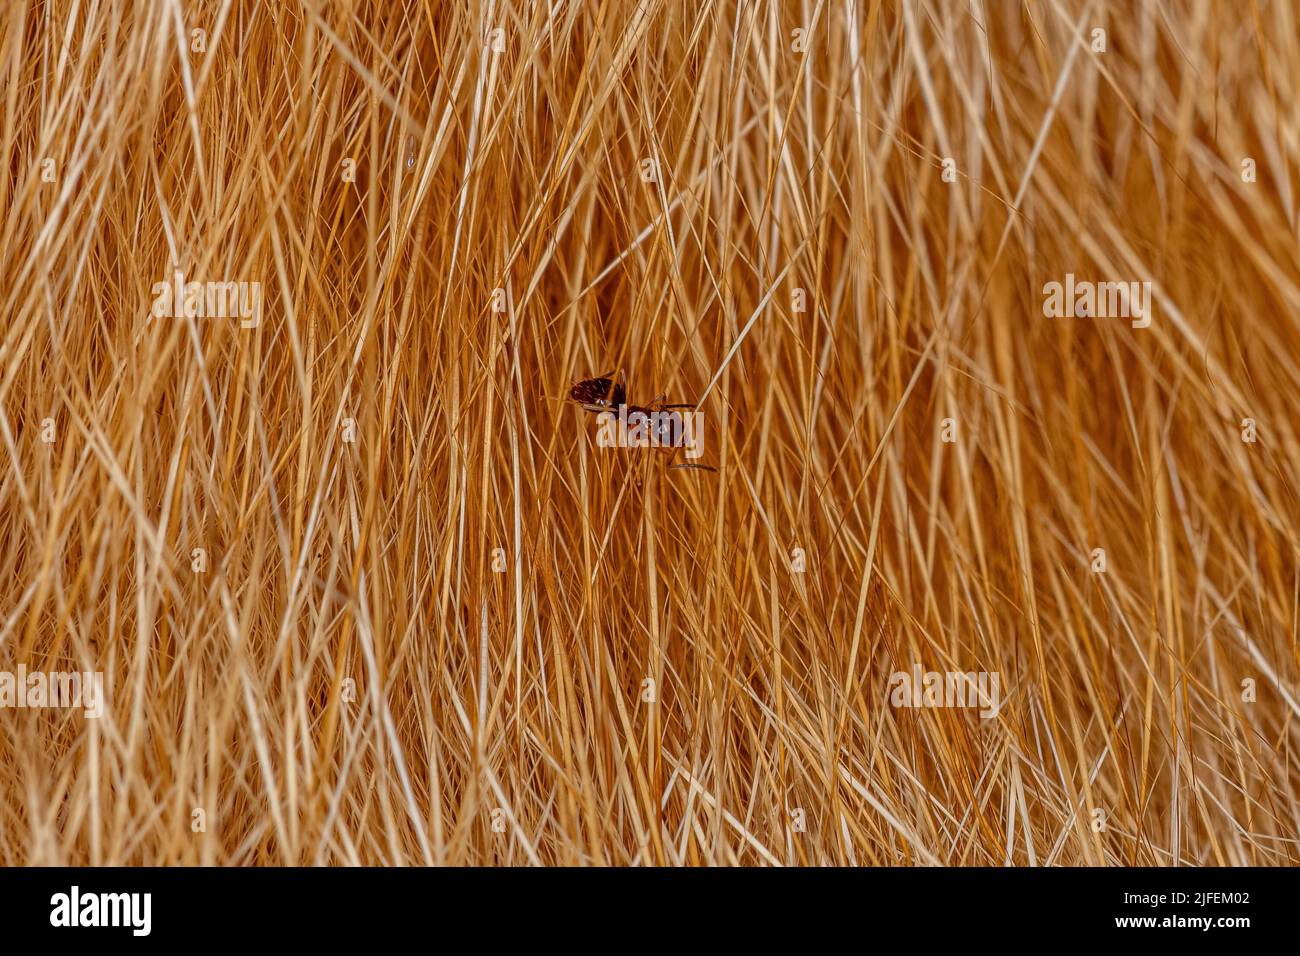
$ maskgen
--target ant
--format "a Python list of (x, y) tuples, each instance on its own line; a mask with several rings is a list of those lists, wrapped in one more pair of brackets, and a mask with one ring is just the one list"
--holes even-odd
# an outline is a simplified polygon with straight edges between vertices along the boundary
[[(615, 371), (611, 371), (600, 376), (580, 381), (570, 389), (569, 398), (579, 404), (586, 411), (620, 416), (621, 424), (627, 424), (635, 414), (648, 423), (652, 432), (650, 444), (682, 450), (685, 446), (680, 441), (688, 433), (682, 413), (674, 409), (695, 409), (697, 405), (689, 403), (663, 404), (664, 394), (657, 397), (646, 406), (628, 405), (625, 387), (614, 380)], [(687, 468), (717, 471), (713, 466), (692, 462), (678, 462), (667, 467), (672, 468)]]

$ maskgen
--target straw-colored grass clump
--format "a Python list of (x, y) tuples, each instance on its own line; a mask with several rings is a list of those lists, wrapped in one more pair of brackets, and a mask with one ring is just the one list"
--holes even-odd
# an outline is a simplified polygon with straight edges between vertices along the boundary
[[(0, 707), (0, 864), (1293, 864), (1300, 863), (1297, 740), (1298, 471), (1297, 26), (1292, 4), (905, 2), (291, 2), (49, 1), (0, 10), (1, 142), (10, 173), (0, 178), (0, 671), (103, 672), (106, 710)], [(708, 470), (668, 468), (670, 451), (598, 448), (593, 418), (565, 398), (572, 383), (613, 369), (635, 403), (700, 401)], [(1074, 281), (1150, 283), (1150, 326), (1120, 315), (1045, 316), (1043, 288)], [(895, 673), (998, 675), (999, 708), (893, 706)], [(151, 309), (178, 269), (186, 282), (244, 283), (260, 297), (256, 316)]]

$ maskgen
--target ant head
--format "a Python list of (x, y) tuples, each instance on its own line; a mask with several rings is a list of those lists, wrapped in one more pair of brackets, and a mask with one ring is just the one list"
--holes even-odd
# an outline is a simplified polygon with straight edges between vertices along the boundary
[(569, 398), (590, 410), (600, 411), (617, 407), (626, 403), (626, 392), (625, 387), (604, 376), (578, 382), (570, 389)]

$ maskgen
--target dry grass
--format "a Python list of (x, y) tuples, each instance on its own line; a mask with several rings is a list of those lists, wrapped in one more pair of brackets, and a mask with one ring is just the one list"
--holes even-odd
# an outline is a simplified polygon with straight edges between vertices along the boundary
[[(0, 709), (0, 864), (1294, 864), (1300, 861), (1296, 615), (1300, 265), (1297, 261), (1300, 36), (1292, 3), (943, 0), (759, 3), (604, 0), (546, 2), (15, 0), (0, 11), (1, 140), (0, 333), (0, 669), (104, 671), (108, 712)], [(562, 398), (574, 380), (622, 367), (633, 399), (703, 400), (708, 471), (666, 470), (667, 452), (598, 449), (592, 419)], [(262, 282), (262, 323), (151, 316), (152, 289), (179, 263), (189, 279)], [(1065, 277), (1154, 283), (1155, 321), (1044, 317), (1042, 288)], [(890, 707), (890, 673), (920, 669), (999, 672), (1001, 712)]]

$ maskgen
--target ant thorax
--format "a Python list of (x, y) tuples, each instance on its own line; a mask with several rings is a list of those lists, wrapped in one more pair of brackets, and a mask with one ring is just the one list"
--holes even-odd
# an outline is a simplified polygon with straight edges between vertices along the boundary
[(699, 458), (703, 453), (703, 414), (697, 410), (686, 414), (676, 410), (653, 409), (621, 404), (616, 409), (603, 410), (597, 417), (599, 428), (596, 444), (600, 447), (637, 448), (651, 447), (682, 448), (687, 458)]

